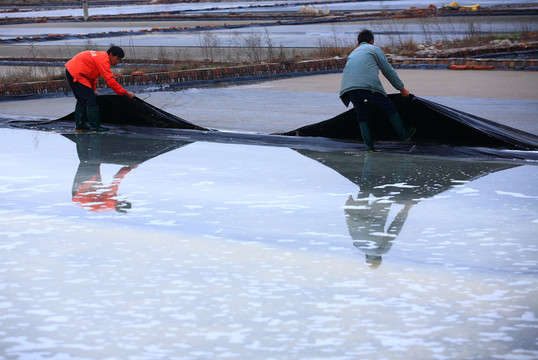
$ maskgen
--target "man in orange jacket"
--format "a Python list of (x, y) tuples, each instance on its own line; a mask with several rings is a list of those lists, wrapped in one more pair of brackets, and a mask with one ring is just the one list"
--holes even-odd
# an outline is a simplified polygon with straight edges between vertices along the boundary
[[(108, 131), (108, 129), (101, 126), (99, 118), (99, 109), (97, 102), (96, 79), (100, 76), (104, 78), (110, 88), (114, 90), (118, 95), (125, 96), (131, 99), (136, 95), (126, 90), (115, 80), (111, 71), (111, 66), (119, 64), (125, 55), (122, 48), (113, 45), (107, 52), (101, 51), (85, 51), (78, 54), (65, 64), (67, 80), (77, 100), (75, 111), (76, 132), (89, 130), (95, 132), (99, 132)], [(90, 126), (86, 125), (88, 120)]]

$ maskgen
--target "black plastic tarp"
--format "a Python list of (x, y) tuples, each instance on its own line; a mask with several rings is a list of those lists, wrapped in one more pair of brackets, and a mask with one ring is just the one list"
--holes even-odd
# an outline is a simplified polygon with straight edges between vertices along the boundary
[[(404, 98), (399, 95), (389, 95), (395, 103), (406, 124), (415, 126), (417, 130), (410, 143), (400, 143), (386, 115), (374, 108), (370, 108), (371, 118), (370, 122), (377, 149), (388, 152), (441, 156), (485, 157), (527, 160), (538, 160), (538, 137), (534, 135), (466, 113), (418, 97)], [(113, 133), (119, 134), (132, 133), (145, 136), (174, 139), (187, 142), (200, 141), (227, 142), (233, 143), (282, 146), (299, 149), (356, 150), (364, 148), (354, 110), (349, 110), (330, 119), (287, 132), (274, 134), (256, 134), (218, 131), (195, 125), (182, 118), (166, 112), (138, 98), (131, 99), (114, 95), (97, 96), (100, 108), (101, 122), (111, 127)], [(74, 131), (74, 112), (59, 119), (48, 121), (10, 121), (7, 125), (66, 133)]]
[[(164, 111), (136, 97), (130, 100), (126, 97), (114, 95), (104, 95), (96, 97), (100, 110), (100, 117), (102, 123), (117, 125), (148, 126), (158, 128), (187, 129), (209, 131), (209, 129), (193, 124), (184, 119)], [(60, 122), (74, 122), (74, 113), (71, 113), (55, 121)]]
[[(534, 150), (538, 149), (538, 136), (513, 128), (424, 99), (417, 97), (404, 98), (397, 94), (388, 95), (396, 105), (400, 114), (407, 126), (415, 126), (417, 130), (412, 139), (413, 144), (430, 144), (475, 147), (485, 147)], [(354, 108), (351, 109), (330, 119), (279, 134), (287, 136), (297, 136), (322, 137), (345, 140), (362, 140)], [(388, 118), (379, 110), (372, 106), (368, 106), (371, 117), (369, 122), (374, 141), (397, 141), (398, 137), (392, 127)]]

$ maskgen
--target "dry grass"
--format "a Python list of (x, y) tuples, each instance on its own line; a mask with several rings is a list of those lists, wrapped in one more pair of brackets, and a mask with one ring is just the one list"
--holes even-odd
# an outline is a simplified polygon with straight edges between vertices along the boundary
[(509, 40), (512, 42), (529, 42), (538, 41), (538, 33), (534, 32), (518, 32), (520, 33), (504, 34), (492, 34), (480, 36), (472, 36), (466, 37), (452, 41), (446, 41), (437, 45), (440, 47), (446, 49), (452, 49), (474, 47), (482, 46), (491, 45), (493, 41), (498, 40)]
[(6, 73), (0, 75), (0, 84), (23, 83), (29, 82), (57, 80), (65, 78), (64, 72), (56, 72), (49, 68), (43, 68), (32, 66), (16, 66), (10, 68)]

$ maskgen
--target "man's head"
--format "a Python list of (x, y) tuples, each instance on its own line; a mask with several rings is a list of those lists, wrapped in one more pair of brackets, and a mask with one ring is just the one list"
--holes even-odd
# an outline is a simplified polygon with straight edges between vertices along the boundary
[(111, 66), (113, 66), (121, 62), (122, 59), (124, 58), (125, 54), (122, 48), (117, 46), (112, 46), (106, 51), (109, 56), (111, 64)]
[(371, 31), (367, 29), (363, 29), (359, 34), (357, 40), (358, 40), (358, 44), (360, 44), (364, 42), (371, 43), (373, 43), (374, 39), (374, 35), (373, 35), (372, 31)]

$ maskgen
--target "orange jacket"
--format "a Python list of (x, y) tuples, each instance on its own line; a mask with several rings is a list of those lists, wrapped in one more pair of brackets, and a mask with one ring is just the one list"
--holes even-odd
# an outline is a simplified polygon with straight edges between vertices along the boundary
[(120, 182), (132, 169), (128, 167), (122, 167), (113, 178), (111, 185), (107, 187), (102, 184), (102, 180), (100, 172), (94, 175), (92, 178), (85, 182), (80, 184), (77, 192), (73, 197), (72, 201), (83, 207), (93, 212), (110, 211), (115, 210), (117, 202), (117, 194)]
[(110, 88), (114, 90), (119, 95), (124, 95), (128, 92), (124, 88), (117, 83), (112, 74), (110, 61), (108, 53), (103, 51), (85, 51), (78, 54), (66, 63), (65, 66), (74, 79), (74, 81), (96, 90), (96, 80), (100, 75), (104, 78)]

